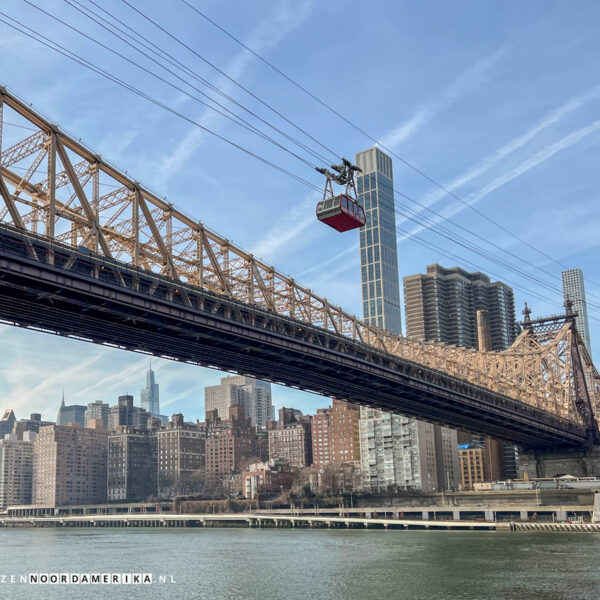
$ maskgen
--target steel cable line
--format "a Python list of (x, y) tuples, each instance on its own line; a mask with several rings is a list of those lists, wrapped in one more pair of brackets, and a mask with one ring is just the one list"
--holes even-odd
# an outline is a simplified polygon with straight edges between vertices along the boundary
[[(280, 129), (221, 90), (199, 75), (184, 63), (141, 34), (92, 0), (87, 1), (96, 7), (127, 30), (138, 38), (135, 42), (158, 57), (167, 62), (224, 98), (228, 100), (310, 154), (316, 159), (327, 165), (328, 159), (291, 135)], [(68, 4), (109, 31), (113, 35), (117, 37), (154, 62), (156, 61), (138, 48), (132, 45), (133, 39), (129, 40), (123, 38), (96, 21), (88, 14), (82, 11), (87, 11), (124, 35), (129, 35), (126, 31), (95, 12), (90, 7), (84, 7), (82, 3), (77, 0), (72, 1), (80, 7), (73, 6), (71, 0), (63, 0)], [(248, 122), (209, 95), (195, 87), (191, 86), (201, 94), (213, 102), (227, 112), (251, 126)], [(161, 68), (165, 68), (163, 64), (160, 64)]]
[[(394, 188), (394, 193), (405, 198), (421, 207), (425, 210), (450, 223), (461, 230), (502, 252), (503, 252), (530, 267), (529, 262), (518, 255), (512, 252), (474, 232), (453, 220), (445, 216), (413, 198)], [(555, 278), (555, 274), (540, 267), (537, 270), (544, 273), (553, 279)], [(459, 239), (449, 229), (444, 229), (445, 233), (451, 236), (454, 240)], [(550, 284), (538, 278), (535, 278), (539, 283), (547, 287), (555, 284)], [(160, 28), (180, 43), (183, 44), (180, 40), (171, 34), (165, 28)], [(480, 253), (485, 257), (490, 257), (489, 252), (482, 248)], [(429, 223), (429, 228), (435, 231), (435, 224)], [(478, 253), (476, 245), (472, 245), (471, 250)], [(400, 216), (405, 216), (400, 211), (396, 210), (396, 214)], [(503, 264), (510, 269), (508, 261)], [(97, 6), (94, 0), (87, 1)], [(408, 206), (404, 208), (410, 210)], [(126, 0), (122, 0), (127, 4)], [(520, 270), (521, 274), (524, 271)]]
[[(397, 231), (406, 235), (415, 242), (425, 247), (440, 253), (444, 257), (460, 261), (462, 263), (469, 264), (473, 268), (481, 272), (486, 271), (491, 275), (496, 278), (504, 280), (503, 282), (509, 283), (522, 291), (528, 292), (531, 296), (547, 302), (551, 304), (555, 304), (554, 300), (547, 296), (543, 295), (538, 292), (514, 283), (513, 281), (504, 277), (500, 277), (492, 272), (469, 260), (466, 260), (462, 257), (454, 254), (436, 245), (428, 240), (420, 239), (409, 234), (409, 232), (397, 226)], [(600, 318), (596, 317), (590, 313), (589, 318), (594, 320), (600, 322)]]
[[(487, 260), (494, 262), (500, 266), (507, 268), (507, 263), (504, 261), (500, 261), (492, 256), (491, 259), (489, 253), (483, 254), (479, 251), (472, 246), (474, 245), (465, 244), (464, 242), (458, 241), (452, 237), (452, 233), (447, 231), (445, 232), (439, 233), (426, 222), (420, 220), (422, 217), (417, 218), (415, 217), (408, 216), (409, 219), (424, 227), (429, 230), (434, 231), (443, 237), (461, 245), (465, 248), (470, 251), (476, 252), (483, 256)], [(316, 190), (319, 190), (319, 188), (313, 184), (312, 184), (292, 173), (273, 164), (268, 161), (264, 160), (262, 157), (258, 157), (255, 153), (250, 152), (236, 144), (232, 144), (253, 156), (263, 161), (291, 177), (311, 187)], [(159, 105), (168, 110), (190, 122), (199, 126), (203, 127), (198, 124), (184, 115), (175, 111), (171, 110), (170, 108), (160, 102)], [(134, 88), (128, 84), (125, 84), (124, 88), (126, 87), (135, 93), (142, 96), (151, 101), (155, 101), (146, 94)], [(125, 83), (104, 71), (102, 75), (106, 76), (110, 79), (122, 85)], [(522, 271), (520, 272), (516, 271), (517, 274), (522, 277), (527, 279), (531, 279), (530, 275)], [(414, 210), (407, 206), (402, 206), (406, 210), (410, 211), (418, 215)], [(397, 211), (397, 213), (402, 215), (406, 217), (406, 215)], [(226, 139), (217, 134), (216, 135), (222, 139)], [(229, 143), (233, 143), (229, 140), (225, 140)], [(403, 230), (401, 230), (401, 233), (407, 233)], [(29, 27), (30, 31), (33, 31)], [(37, 32), (33, 32), (39, 35)], [(215, 133), (208, 130), (211, 133)], [(88, 64), (83, 66), (88, 66)], [(408, 198), (412, 200), (409, 196)], [(49, 38), (44, 38), (47, 39)], [(41, 40), (36, 40), (39, 41)], [(56, 42), (51, 42), (54, 43)], [(68, 57), (71, 58), (73, 57)], [(81, 61), (76, 61), (79, 62)], [(90, 61), (85, 61), (88, 62)], [(205, 129), (207, 128), (202, 128)], [(411, 237), (413, 236), (408, 236)], [(541, 282), (544, 283), (546, 282)]]
[[(113, 75), (84, 58), (69, 50), (60, 44), (52, 40), (5, 13), (0, 10), (0, 15), (6, 18), (0, 20), (4, 24), (73, 61), (111, 81), (167, 111), (185, 121), (195, 126), (269, 166), (314, 190), (321, 192), (321, 188), (250, 150), (236, 143), (206, 127), (175, 109)], [(7, 19), (17, 24), (10, 23)]]
[[(425, 228), (459, 245), (508, 270), (545, 288), (550, 291), (562, 293), (562, 289), (553, 284), (542, 279), (520, 268), (513, 265), (506, 260), (496, 256), (485, 250), (480, 250), (480, 247), (464, 239), (458, 237), (450, 230), (437, 224), (433, 224), (408, 205), (400, 203), (399, 206), (405, 210), (409, 214), (396, 212)], [(401, 196), (411, 201), (416, 202), (413, 198), (403, 193), (397, 192)], [(587, 303), (597, 309), (600, 309), (600, 305), (591, 301)], [(409, 238), (415, 235), (408, 233)]]
[[(27, 4), (75, 32), (136, 67), (194, 100), (253, 133), (272, 143), (310, 167), (315, 167), (315, 165), (284, 146), (272, 138), (268, 136), (240, 117), (233, 118), (213, 107), (189, 92), (125, 56), (112, 48), (88, 35), (84, 32), (46, 11), (28, 0), (22, 0)], [(136, 49), (160, 66), (188, 85), (202, 94), (204, 93), (170, 70), (146, 55), (138, 49)]]
[(269, 109), (285, 121), (301, 132), (328, 152), (333, 156), (337, 158), (341, 158), (337, 153), (322, 143), (305, 130), (294, 123), (269, 104), (263, 100), (237, 81), (200, 54), (184, 42), (179, 39), (158, 23), (149, 17), (136, 7), (131, 4), (128, 0), (120, 0), (125, 4), (142, 17), (186, 49), (223, 76), (263, 105)]
[[(249, 47), (223, 27), (210, 18), (187, 0), (180, 0), (197, 14), (222, 32), (262, 62), (304, 93), (370, 140), (391, 154), (406, 166), (424, 178), (446, 194), (452, 197), (515, 239), (538, 253), (542, 256), (564, 269), (568, 269), (569, 267), (538, 248), (466, 201), (420, 169), (384, 145), (376, 138), (364, 130), (358, 125), (343, 115), (329, 104), (321, 99), (258, 53)], [(600, 284), (589, 281), (600, 288)]]

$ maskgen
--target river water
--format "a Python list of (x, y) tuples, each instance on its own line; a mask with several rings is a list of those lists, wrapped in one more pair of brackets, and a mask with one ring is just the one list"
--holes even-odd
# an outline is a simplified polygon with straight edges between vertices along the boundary
[[(448, 531), (407, 531), (227, 529), (131, 530), (116, 529), (90, 530), (49, 529), (0, 529), (0, 599), (33, 600), (92, 599), (96, 598), (210, 600), (313, 600), (423, 599), (600, 600), (600, 534)], [(151, 585), (47, 585), (19, 583), (19, 575), (44, 574), (151, 573), (154, 579)], [(167, 583), (159, 583), (160, 576), (166, 576)]]

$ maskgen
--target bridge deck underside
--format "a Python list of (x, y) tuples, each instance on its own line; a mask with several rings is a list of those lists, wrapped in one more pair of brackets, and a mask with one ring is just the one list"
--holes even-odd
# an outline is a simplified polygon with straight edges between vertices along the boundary
[(582, 446), (586, 440), (585, 428), (539, 409), (334, 334), (250, 305), (111, 260), (75, 251), (66, 246), (48, 243), (40, 237), (24, 235), (9, 226), (0, 228), (0, 319), (15, 325), (38, 328), (50, 332), (196, 364), (243, 373), (328, 396), (333, 396), (428, 421), (487, 435), (532, 449)]

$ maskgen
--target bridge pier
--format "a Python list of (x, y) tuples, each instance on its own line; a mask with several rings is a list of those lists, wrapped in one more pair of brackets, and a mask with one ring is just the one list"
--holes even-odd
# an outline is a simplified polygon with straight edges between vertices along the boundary
[(600, 523), (600, 492), (596, 492), (594, 498), (593, 514), (592, 519), (592, 523)]
[(528, 452), (519, 455), (519, 478), (523, 479), (542, 478), (551, 478), (557, 475), (568, 474), (578, 477), (595, 476), (600, 476), (600, 446), (594, 446), (590, 449), (576, 450), (544, 451)]

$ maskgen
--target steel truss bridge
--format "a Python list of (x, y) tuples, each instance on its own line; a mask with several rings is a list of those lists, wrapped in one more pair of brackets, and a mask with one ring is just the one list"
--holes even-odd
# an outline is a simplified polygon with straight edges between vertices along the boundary
[[(530, 449), (581, 447), (600, 442), (596, 418), (600, 413), (600, 378), (576, 330), (572, 316), (529, 322), (511, 348), (502, 352), (486, 352), (395, 336), (363, 322), (240, 248), (140, 185), (0, 87), (0, 227), (0, 319), (6, 323), (186, 362), (247, 374), (270, 381), (509, 441)], [(17, 129), (3, 126), (9, 113), (35, 131)]]

